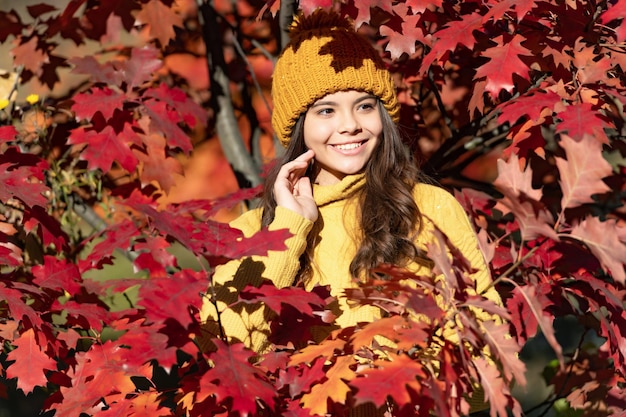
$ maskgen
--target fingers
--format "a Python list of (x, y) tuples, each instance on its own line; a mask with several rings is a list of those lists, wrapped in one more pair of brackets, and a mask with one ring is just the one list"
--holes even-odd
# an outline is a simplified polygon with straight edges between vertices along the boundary
[(277, 179), (279, 181), (286, 179), (289, 183), (291, 190), (300, 177), (305, 175), (310, 162), (314, 158), (314, 153), (312, 150), (308, 150), (293, 160), (283, 165), (280, 170)]

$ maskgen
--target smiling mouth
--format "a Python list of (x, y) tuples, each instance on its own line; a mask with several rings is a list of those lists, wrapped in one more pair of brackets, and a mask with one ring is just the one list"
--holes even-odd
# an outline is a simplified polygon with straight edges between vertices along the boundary
[(358, 148), (362, 146), (365, 142), (364, 140), (363, 142), (359, 142), (346, 144), (343, 144), (331, 145), (335, 148), (339, 150), (353, 150)]

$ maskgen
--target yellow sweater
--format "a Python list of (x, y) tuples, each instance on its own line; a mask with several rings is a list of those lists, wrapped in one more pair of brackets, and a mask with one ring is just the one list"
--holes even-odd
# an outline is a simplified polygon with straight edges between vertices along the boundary
[[(262, 278), (268, 278), (279, 288), (292, 285), (300, 267), (299, 258), (306, 248), (308, 235), (314, 227), (312, 222), (285, 208), (277, 207), (274, 221), (270, 226), (271, 231), (288, 228), (293, 236), (286, 241), (288, 249), (280, 252), (270, 252), (268, 256), (242, 260), (234, 260), (218, 267), (215, 272), (214, 279), (222, 325), (229, 339), (243, 342), (257, 352), (267, 351), (270, 347), (267, 341), (269, 330), (266, 311), (262, 308), (233, 310), (225, 307), (237, 300), (237, 292), (249, 284), (259, 284)], [(366, 306), (350, 308), (341, 291), (356, 285), (349, 272), (349, 265), (354, 256), (357, 246), (353, 237), (358, 235), (354, 199), (346, 198), (350, 193), (364, 184), (364, 176), (360, 174), (347, 177), (337, 184), (329, 186), (314, 185), (313, 194), (319, 209), (318, 227), (319, 231), (318, 243), (314, 249), (313, 272), (305, 284), (307, 290), (319, 285), (330, 287), (331, 294), (338, 298), (341, 313), (335, 321), (339, 326), (344, 327), (374, 320), (381, 314), (377, 308)], [(476, 236), (462, 207), (447, 191), (433, 185), (417, 184), (414, 190), (414, 198), (423, 216), (423, 230), (417, 238), (416, 245), (423, 249), (432, 239), (433, 222), (464, 255), (477, 271), (473, 276), (476, 281), (478, 292), (499, 303), (499, 294), (490, 286), (491, 280), (482, 254), (478, 249)], [(247, 238), (260, 230), (261, 210), (257, 209), (245, 213), (232, 222), (232, 226), (241, 230)], [(206, 299), (200, 314), (202, 321), (216, 317), (215, 307)], [(408, 267), (417, 273), (428, 273), (415, 264)]]

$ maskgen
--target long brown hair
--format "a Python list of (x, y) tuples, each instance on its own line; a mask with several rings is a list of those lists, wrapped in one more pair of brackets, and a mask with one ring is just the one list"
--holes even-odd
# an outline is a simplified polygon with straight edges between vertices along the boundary
[[(415, 246), (414, 241), (421, 228), (421, 214), (412, 194), (415, 184), (424, 180), (411, 152), (404, 143), (399, 129), (383, 106), (379, 101), (378, 105), (383, 127), (381, 138), (365, 168), (365, 184), (355, 195), (359, 203), (360, 244), (350, 266), (350, 273), (355, 277), (368, 277), (373, 269), (382, 264), (391, 264), (402, 267), (413, 261), (424, 259), (422, 252)], [(262, 220), (262, 227), (267, 227), (274, 219), (276, 204), (273, 192), (274, 183), (282, 165), (293, 160), (307, 150), (304, 139), (304, 125), (305, 113), (297, 121), (292, 131), (291, 139), (283, 156), (277, 159), (268, 173), (264, 186), (264, 191), (261, 203), (263, 211)], [(314, 246), (315, 233), (310, 233), (307, 249), (300, 260), (301, 268), (297, 278), (303, 278), (311, 273), (312, 255)], [(307, 174), (313, 183), (315, 173), (311, 168)]]

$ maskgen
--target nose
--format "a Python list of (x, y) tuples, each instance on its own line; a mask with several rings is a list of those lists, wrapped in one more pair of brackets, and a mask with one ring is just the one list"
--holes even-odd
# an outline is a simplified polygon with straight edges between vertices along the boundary
[(361, 128), (357, 117), (350, 111), (346, 111), (342, 113), (340, 124), (339, 127), (339, 132), (343, 134), (354, 134), (360, 132)]

